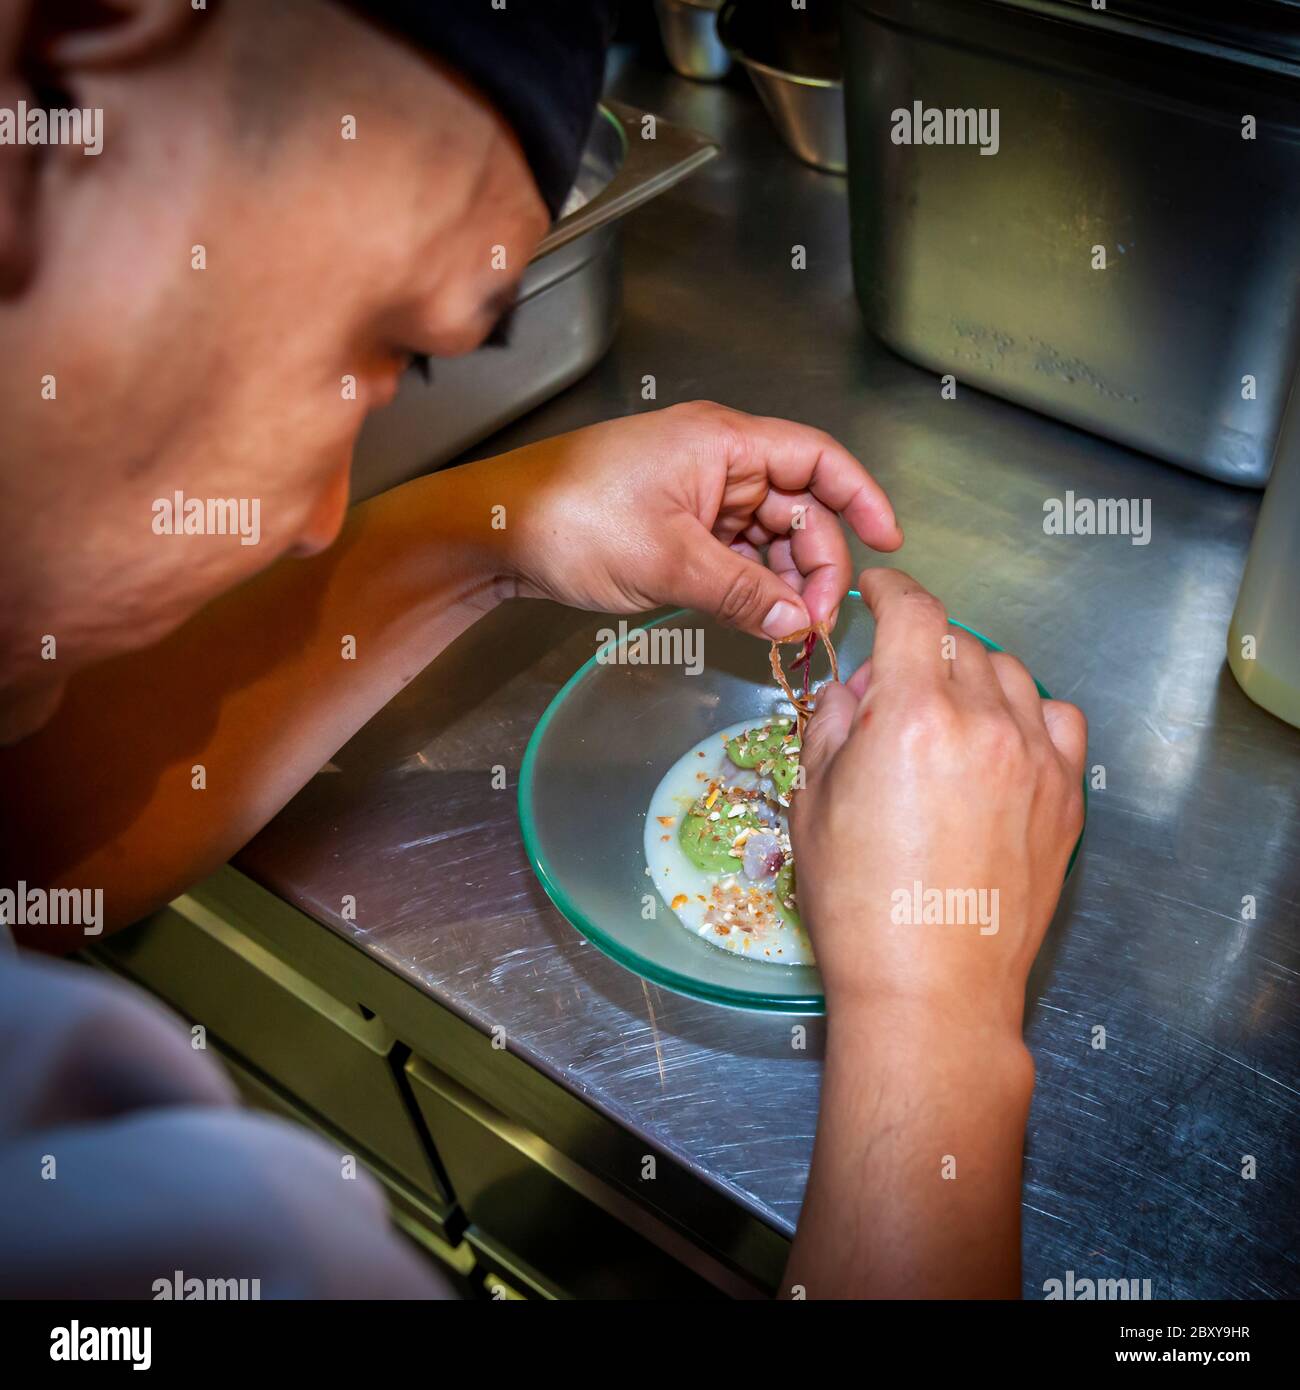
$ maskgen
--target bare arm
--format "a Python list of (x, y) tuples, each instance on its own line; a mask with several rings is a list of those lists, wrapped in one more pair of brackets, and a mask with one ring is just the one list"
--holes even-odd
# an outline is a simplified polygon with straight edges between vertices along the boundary
[(1040, 699), (1031, 676), (1013, 656), (988, 653), (974, 637), (950, 627), (942, 604), (899, 570), (864, 571), (859, 586), (877, 621), (872, 658), (845, 684), (821, 691), (801, 757), (808, 785), (794, 796), (791, 813), (801, 910), (806, 912), (826, 987), (828, 1034), (822, 1105), (807, 1195), (787, 1274), (787, 1297), (799, 1285), (808, 1297), (1012, 1298), (1019, 1295), (1021, 1157), (1034, 1072), (1022, 1035), (1026, 978), (1057, 903), (1067, 863), (1081, 826), (1086, 724), (1075, 707)]
[[(158, 645), (124, 656), (75, 678), (55, 719), (36, 735), (0, 753), (0, 779), (15, 816), (3, 842), (5, 882), (103, 889), (106, 930), (134, 921), (213, 869), (260, 829), (356, 730), (440, 651), (499, 600), (504, 534), (490, 525), (500, 480), (485, 466), (435, 474), (353, 508), (336, 545), (312, 559), (287, 558), (210, 606)], [(26, 943), (44, 949), (65, 950), (85, 943), (79, 927), (29, 928)]]
[[(848, 588), (852, 569), (837, 513), (868, 543), (889, 550), (902, 542), (888, 500), (855, 458), (822, 432), (792, 422), (749, 416), (709, 403), (694, 403), (614, 420), (408, 484), (354, 508), (337, 543), (312, 560), (287, 559), (207, 608), (161, 644), (114, 660), (72, 681), (63, 706), (46, 729), (0, 754), (0, 797), (21, 810), (0, 840), (0, 883), (103, 889), (106, 929), (123, 926), (160, 905), (220, 864), (259, 830), (353, 733), (469, 625), (508, 593), (550, 597), (596, 611), (637, 612), (668, 603), (698, 607), (758, 636), (775, 610), (785, 632), (830, 615)], [(85, 940), (74, 928), (29, 931), (28, 945), (71, 950)], [(756, 545), (770, 542), (769, 564), (758, 563)], [(347, 637), (355, 638), (355, 659), (345, 659)]]
[(786, 1277), (785, 1297), (801, 1286), (805, 1297), (868, 1298), (1018, 1297), (1020, 1289), (1020, 1201), (1021, 1155), (1033, 1081), (1032, 1060), (1018, 1037), (990, 1029), (976, 1037), (945, 1019), (911, 1007), (893, 1008), (884, 1003), (835, 1009), (831, 1019), (812, 1175)]

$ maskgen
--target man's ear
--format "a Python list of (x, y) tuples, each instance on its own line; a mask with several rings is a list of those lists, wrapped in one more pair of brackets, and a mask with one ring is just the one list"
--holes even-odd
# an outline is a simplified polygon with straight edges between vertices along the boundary
[[(73, 69), (104, 69), (135, 62), (148, 57), (175, 42), (199, 16), (191, 0), (74, 0), (56, 0), (38, 7), (36, 48), (40, 60), (56, 73)], [(205, 0), (200, 9), (209, 8)]]

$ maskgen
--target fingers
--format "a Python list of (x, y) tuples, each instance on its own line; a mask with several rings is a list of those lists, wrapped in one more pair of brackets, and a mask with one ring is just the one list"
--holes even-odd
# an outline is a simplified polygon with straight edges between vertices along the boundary
[(792, 554), (797, 567), (806, 578), (803, 595), (812, 623), (832, 623), (841, 602), (849, 590), (853, 575), (853, 565), (846, 538), (836, 515), (819, 504), (812, 504), (804, 515), (804, 524), (792, 531)]
[(1005, 703), (1005, 697), (990, 660), (990, 653), (976, 637), (962, 629), (950, 625), (948, 634), (952, 640), (951, 646), (946, 646), (945, 653), (952, 652), (948, 663), (951, 677), (959, 694), (980, 703), (995, 703), (1000, 706)]
[(846, 686), (831, 681), (818, 692), (814, 712), (805, 728), (800, 756), (800, 764), (804, 771), (806, 785), (810, 786), (831, 762), (835, 754), (844, 744), (852, 729), (858, 706), (858, 700)]
[(712, 614), (726, 624), (763, 638), (783, 637), (810, 625), (809, 615), (800, 595), (765, 565), (719, 540), (700, 524), (698, 534), (690, 536), (680, 552), (688, 558), (673, 591), (678, 601)]
[(1082, 778), (1086, 753), (1087, 731), (1086, 719), (1078, 708), (1065, 702), (1043, 699), (1034, 678), (1023, 663), (1008, 652), (990, 653), (990, 663), (1007, 701), (1023, 730), (1032, 737), (1049, 739), (1072, 772), (1074, 778)]
[[(762, 552), (753, 544), (745, 540), (732, 540), (729, 547), (736, 553), (756, 563), (763, 563)], [(800, 585), (792, 583), (792, 575), (772, 564), (772, 570), (799, 592)], [(793, 574), (797, 577), (797, 569)], [(803, 576), (798, 576), (801, 581)]]
[(872, 663), (869, 657), (851, 675), (846, 682), (846, 686), (852, 695), (859, 701), (863, 699), (870, 685)]
[(825, 432), (787, 420), (749, 415), (721, 407), (713, 407), (730, 428), (729, 450), (736, 464), (763, 464), (773, 487), (787, 493), (811, 492), (816, 499), (833, 512), (842, 515), (861, 540), (879, 551), (893, 551), (902, 544), (902, 533), (885, 492), (849, 451)]
[(1043, 702), (1034, 679), (1023, 663), (1009, 653), (1003, 652), (989, 653), (989, 662), (1006, 700), (1021, 721), (1041, 729), (1044, 721)]
[[(768, 547), (766, 563), (770, 569), (796, 592), (802, 594), (805, 581), (793, 557), (790, 538), (784, 537), (772, 542)], [(762, 557), (756, 553), (755, 557), (761, 561)]]
[(872, 655), (872, 685), (886, 683), (915, 689), (948, 681), (951, 675), (944, 657), (943, 639), (950, 631), (944, 605), (902, 570), (875, 568), (863, 571), (859, 578), (859, 589), (877, 624)]
[(1055, 700), (1041, 701), (1042, 715), (1050, 738), (1076, 779), (1083, 777), (1086, 758), (1087, 738), (1087, 721), (1081, 710), (1069, 703)]
[(832, 619), (851, 584), (853, 568), (846, 538), (835, 514), (809, 496), (795, 497), (770, 492), (758, 511), (759, 522), (772, 530), (783, 532), (769, 550), (769, 566), (788, 580), (787, 565), (796, 569), (803, 580), (802, 584), (792, 584), (801, 594), (813, 624)]

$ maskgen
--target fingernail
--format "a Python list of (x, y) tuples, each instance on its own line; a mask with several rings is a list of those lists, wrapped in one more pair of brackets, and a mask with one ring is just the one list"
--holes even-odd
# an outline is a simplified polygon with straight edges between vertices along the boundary
[(807, 625), (807, 617), (797, 606), (787, 601), (781, 600), (774, 604), (767, 614), (762, 625), (763, 632), (772, 638), (782, 638), (800, 630)]

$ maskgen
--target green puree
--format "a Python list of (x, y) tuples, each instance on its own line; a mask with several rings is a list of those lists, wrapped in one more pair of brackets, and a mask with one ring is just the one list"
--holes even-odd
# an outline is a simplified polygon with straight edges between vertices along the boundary
[(783, 918), (789, 923), (797, 927), (801, 927), (801, 919), (797, 909), (795, 897), (796, 889), (795, 866), (793, 860), (788, 860), (783, 864), (776, 877), (774, 889), (778, 910)]
[[(728, 798), (728, 793), (722, 790), (710, 809), (702, 797), (695, 802), (682, 820), (679, 831), (679, 842), (688, 859), (698, 868), (711, 873), (730, 873), (740, 870), (740, 859), (730, 853), (733, 841), (743, 828), (761, 829), (761, 822), (747, 803)], [(745, 804), (745, 811), (729, 818), (728, 812), (734, 804)], [(719, 812), (718, 820), (710, 820), (713, 811)]]
[[(681, 848), (693, 865), (707, 873), (736, 873), (741, 867), (740, 856), (731, 853), (733, 842), (742, 829), (770, 829), (758, 817), (751, 801), (734, 789), (721, 788), (711, 807), (705, 795), (696, 800), (681, 820), (678, 836)], [(787, 797), (794, 784), (799, 762), (800, 744), (792, 720), (784, 717), (726, 740), (727, 758), (737, 767), (756, 770), (760, 775), (770, 775), (778, 793)], [(779, 912), (786, 921), (797, 927), (802, 924), (795, 904), (794, 862), (788, 860), (777, 873), (774, 890)], [(736, 815), (728, 815), (737, 806), (744, 807)]]
[(747, 731), (726, 741), (728, 758), (738, 767), (757, 769), (760, 775), (770, 775), (777, 792), (782, 796), (788, 797), (797, 773), (800, 745), (789, 718), (780, 718), (765, 726)]

